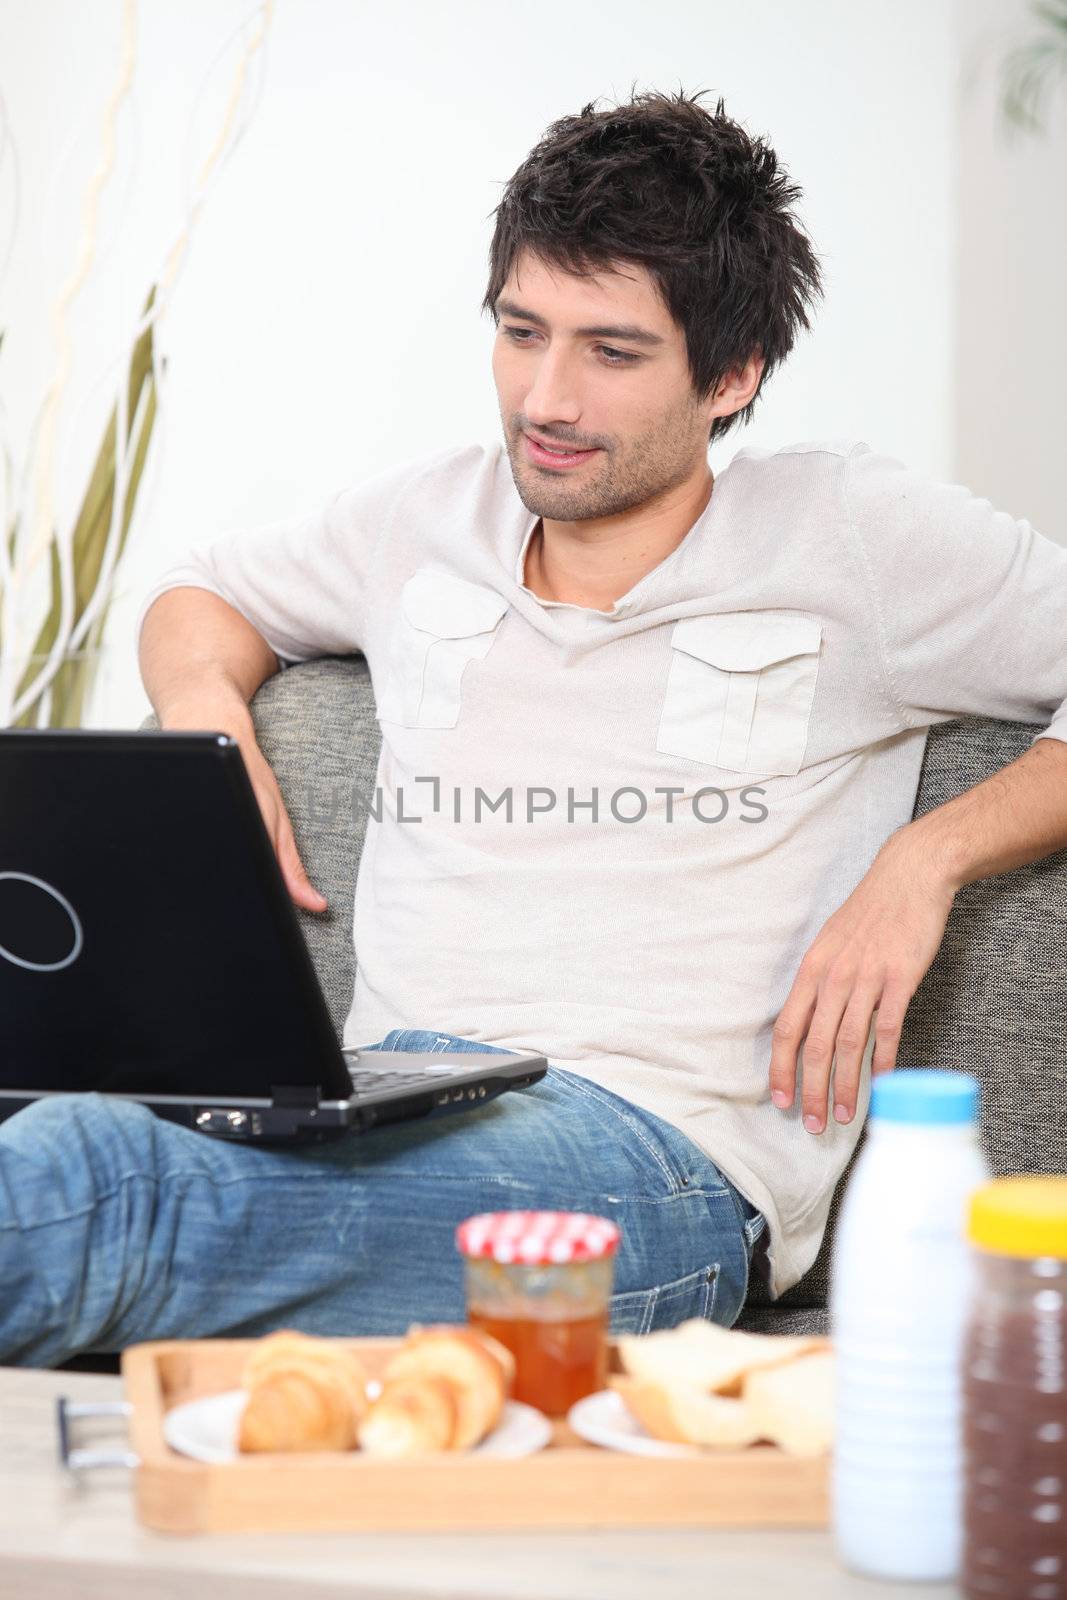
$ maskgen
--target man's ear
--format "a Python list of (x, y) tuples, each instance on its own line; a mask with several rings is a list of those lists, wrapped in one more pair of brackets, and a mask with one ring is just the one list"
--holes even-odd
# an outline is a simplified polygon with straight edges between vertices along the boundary
[(752, 354), (742, 366), (731, 369), (716, 388), (714, 400), (709, 403), (708, 425), (717, 417), (729, 416), (742, 409), (753, 398), (759, 385), (765, 364), (763, 354), (757, 351)]
[(727, 391), (733, 403), (732, 410), (739, 410), (750, 402), (759, 386), (765, 364), (763, 354), (755, 351), (742, 367), (734, 369), (728, 376), (729, 387)]

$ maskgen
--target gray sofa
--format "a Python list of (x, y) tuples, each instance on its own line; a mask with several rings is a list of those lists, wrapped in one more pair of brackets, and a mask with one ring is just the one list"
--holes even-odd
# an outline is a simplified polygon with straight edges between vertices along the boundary
[[(981, 1084), (981, 1136), (994, 1173), (1067, 1173), (1067, 855), (1067, 850), (1026, 867), (966, 887), (956, 898), (940, 951), (908, 1009), (897, 1067), (943, 1066), (974, 1072)], [(279, 780), (309, 878), (330, 900), (326, 914), (298, 913), (339, 1037), (352, 994), (351, 907), (380, 741), (370, 680), (363, 657), (323, 658), (289, 668), (263, 683), (251, 706), (259, 744)], [(921, 815), (968, 789), (1025, 752), (1038, 727), (980, 718), (937, 724), (928, 737), (914, 815)], [(827, 1332), (827, 1287), (834, 1223), (850, 1164), (835, 1192), (822, 1248), (810, 1271), (784, 1296), (772, 1304), (755, 1284), (737, 1326), (761, 1332)], [(852, 1164), (865, 1145), (861, 1135)]]

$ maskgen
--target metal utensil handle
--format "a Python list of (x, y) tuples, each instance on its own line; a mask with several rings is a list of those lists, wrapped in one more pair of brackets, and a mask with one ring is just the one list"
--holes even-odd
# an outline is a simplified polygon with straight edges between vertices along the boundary
[(132, 1468), (139, 1465), (140, 1457), (129, 1448), (87, 1449), (73, 1447), (71, 1423), (77, 1419), (89, 1417), (130, 1417), (132, 1406), (126, 1401), (74, 1403), (64, 1396), (59, 1396), (56, 1403), (59, 1454), (62, 1465), (73, 1473), (107, 1467), (121, 1467)]

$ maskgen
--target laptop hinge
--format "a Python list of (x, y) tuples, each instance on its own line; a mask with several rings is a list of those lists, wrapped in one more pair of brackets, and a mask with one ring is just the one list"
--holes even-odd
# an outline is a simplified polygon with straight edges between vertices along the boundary
[(272, 1085), (270, 1093), (272, 1101), (277, 1107), (300, 1108), (317, 1106), (321, 1099), (321, 1088), (317, 1085), (298, 1085), (294, 1086), (280, 1085)]

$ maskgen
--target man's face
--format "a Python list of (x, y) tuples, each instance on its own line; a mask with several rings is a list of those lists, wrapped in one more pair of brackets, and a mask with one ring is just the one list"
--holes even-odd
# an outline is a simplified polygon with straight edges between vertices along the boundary
[[(648, 271), (636, 263), (618, 262), (620, 271), (580, 279), (523, 251), (497, 300), (498, 325), (492, 363), (505, 440), (516, 488), (528, 510), (553, 521), (576, 521), (615, 515), (641, 505), (690, 478), (705, 476), (711, 418), (736, 408), (720, 399), (697, 402), (687, 364), (684, 335), (661, 301)], [(527, 438), (529, 432), (554, 444), (592, 451), (573, 466), (551, 466), (532, 458)]]

